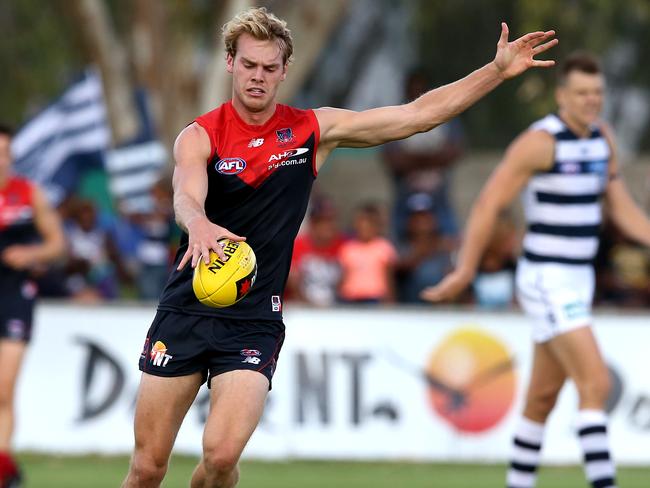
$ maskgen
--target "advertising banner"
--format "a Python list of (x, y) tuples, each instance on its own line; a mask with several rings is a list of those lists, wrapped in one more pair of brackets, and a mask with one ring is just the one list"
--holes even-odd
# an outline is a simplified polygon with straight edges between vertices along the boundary
[[(292, 458), (472, 461), (504, 461), (508, 458), (511, 433), (520, 412), (530, 366), (532, 344), (527, 320), (519, 313), (491, 313), (429, 309), (349, 309), (289, 309), (285, 314), (287, 333), (263, 419), (244, 455), (252, 458), (283, 459)], [(79, 307), (47, 304), (38, 308), (35, 334), (19, 384), (17, 449), (64, 453), (127, 453), (133, 446), (133, 415), (140, 373), (136, 367), (154, 311), (153, 307)], [(612, 450), (618, 463), (650, 464), (650, 342), (650, 322), (640, 315), (596, 315), (596, 331), (614, 383), (609, 403)], [(577, 396), (572, 384), (567, 382), (549, 422), (543, 453), (547, 462), (578, 463), (580, 458), (574, 427)], [(192, 454), (200, 453), (202, 430), (209, 406), (209, 390), (203, 386), (178, 435), (175, 451)], [(173, 361), (174, 344), (166, 344), (167, 361)]]

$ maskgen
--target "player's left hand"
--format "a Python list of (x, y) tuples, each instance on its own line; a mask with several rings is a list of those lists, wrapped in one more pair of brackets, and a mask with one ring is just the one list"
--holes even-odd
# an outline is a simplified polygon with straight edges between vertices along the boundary
[(457, 269), (446, 276), (435, 286), (425, 288), (420, 294), (420, 298), (427, 301), (434, 302), (440, 302), (452, 300), (464, 290), (472, 280), (472, 276), (469, 274)]
[(502, 29), (500, 38), (497, 44), (497, 52), (494, 60), (494, 64), (503, 79), (511, 78), (518, 75), (532, 67), (551, 67), (556, 63), (552, 60), (538, 60), (534, 59), (535, 56), (546, 51), (557, 44), (559, 41), (553, 38), (555, 34), (554, 30), (544, 32), (540, 31), (529, 33), (511, 42), (508, 42), (509, 29), (506, 23), (502, 22)]
[(20, 245), (8, 246), (2, 253), (1, 260), (8, 266), (16, 270), (24, 270), (30, 268), (34, 261), (33, 253), (29, 246)]

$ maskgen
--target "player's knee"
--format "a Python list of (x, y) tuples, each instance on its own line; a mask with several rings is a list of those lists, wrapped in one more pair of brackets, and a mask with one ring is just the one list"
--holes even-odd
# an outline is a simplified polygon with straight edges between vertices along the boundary
[(140, 455), (136, 455), (132, 461), (131, 472), (134, 478), (140, 483), (146, 486), (153, 485), (162, 482), (167, 470), (167, 461), (157, 460), (150, 456)]
[(0, 410), (10, 409), (13, 407), (14, 399), (13, 391), (7, 391), (6, 392), (4, 388), (0, 388)]
[(239, 452), (224, 448), (209, 448), (205, 450), (203, 457), (203, 461), (206, 469), (214, 474), (223, 476), (236, 470), (239, 458)]
[(580, 397), (583, 402), (588, 402), (593, 404), (604, 405), (610, 392), (611, 384), (608, 372), (604, 371), (603, 373), (594, 375), (578, 384), (577, 387)]
[(555, 406), (558, 396), (559, 390), (555, 389), (547, 389), (543, 390), (538, 390), (529, 392), (526, 407), (526, 411), (530, 414), (530, 418), (533, 418), (537, 420), (545, 420)]

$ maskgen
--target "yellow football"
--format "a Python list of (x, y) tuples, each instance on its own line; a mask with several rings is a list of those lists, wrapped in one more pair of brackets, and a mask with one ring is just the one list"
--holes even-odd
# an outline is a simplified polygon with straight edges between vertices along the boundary
[(222, 261), (214, 251), (210, 251), (210, 262), (206, 265), (202, 257), (194, 270), (192, 285), (195, 295), (200, 302), (209, 307), (222, 308), (233, 305), (246, 296), (254, 284), (257, 273), (257, 266), (256, 257), (251, 247), (245, 242), (232, 241), (228, 239), (222, 239), (218, 242), (223, 243), (223, 250), (226, 258)]

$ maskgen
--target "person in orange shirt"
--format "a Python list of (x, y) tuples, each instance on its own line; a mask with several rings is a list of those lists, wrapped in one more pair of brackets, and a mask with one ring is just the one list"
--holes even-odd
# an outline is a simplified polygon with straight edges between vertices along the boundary
[(397, 252), (389, 240), (381, 236), (382, 230), (381, 210), (377, 205), (367, 204), (360, 207), (356, 212), (354, 222), (355, 236), (344, 244), (339, 253), (339, 259), (342, 271), (342, 277), (339, 293), (341, 300), (345, 302), (364, 303), (389, 303), (395, 300), (393, 271), (397, 260)]

